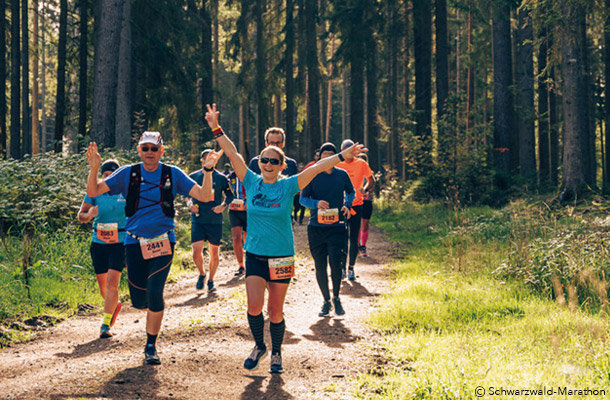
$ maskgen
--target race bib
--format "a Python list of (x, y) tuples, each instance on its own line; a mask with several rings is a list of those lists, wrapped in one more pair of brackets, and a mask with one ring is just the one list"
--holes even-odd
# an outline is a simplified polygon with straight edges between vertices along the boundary
[(98, 223), (96, 227), (96, 237), (100, 240), (105, 243), (110, 244), (118, 243), (118, 223)]
[(276, 280), (292, 278), (295, 273), (294, 260), (294, 256), (279, 258), (272, 258), (268, 260), (270, 276), (270, 280)]
[(171, 246), (169, 241), (168, 234), (166, 233), (155, 238), (145, 239), (146, 238), (139, 239), (140, 244), (143, 258), (146, 260), (158, 257), (172, 254)]
[(334, 208), (330, 209), (318, 209), (317, 212), (317, 217), (318, 223), (323, 224), (333, 224), (339, 221), (339, 209), (337, 208)]
[(237, 211), (245, 211), (246, 209), (246, 203), (244, 199), (234, 199), (230, 204), (230, 210)]

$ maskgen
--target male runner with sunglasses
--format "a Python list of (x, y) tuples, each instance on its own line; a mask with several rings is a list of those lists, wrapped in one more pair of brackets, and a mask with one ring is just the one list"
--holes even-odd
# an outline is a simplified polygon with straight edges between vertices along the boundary
[[(265, 147), (271, 146), (275, 146), (283, 150), (285, 145), (285, 134), (283, 129), (278, 127), (272, 127), (267, 129), (264, 136), (265, 138)], [(282, 170), (281, 174), (285, 176), (292, 176), (298, 174), (298, 167), (296, 161), (289, 157), (285, 158), (286, 167)], [(249, 162), (248, 168), (257, 174), (262, 174), (258, 164), (259, 156), (258, 154)]]
[(150, 364), (160, 364), (155, 345), (162, 321), (164, 309), (163, 290), (173, 258), (175, 241), (173, 200), (176, 194), (192, 197), (204, 202), (211, 201), (211, 184), (204, 189), (190, 178), (180, 168), (160, 163), (164, 150), (163, 142), (159, 132), (143, 132), (138, 144), (138, 152), (142, 162), (122, 167), (103, 180), (98, 182), (97, 177), (101, 159), (95, 142), (90, 143), (86, 154), (90, 167), (87, 185), (87, 196), (94, 197), (108, 192), (112, 195), (121, 194), (126, 198), (125, 252), (131, 301), (134, 308), (147, 310), (146, 327), (147, 340), (145, 350), (145, 363)]

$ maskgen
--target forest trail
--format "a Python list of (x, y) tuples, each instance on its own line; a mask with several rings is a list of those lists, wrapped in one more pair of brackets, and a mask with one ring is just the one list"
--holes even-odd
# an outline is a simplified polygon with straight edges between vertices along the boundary
[[(347, 399), (352, 397), (348, 379), (371, 367), (373, 350), (380, 337), (366, 325), (367, 316), (374, 311), (377, 296), (389, 290), (389, 262), (392, 245), (379, 229), (372, 226), (368, 244), (369, 257), (359, 257), (356, 267), (356, 281), (342, 281), (341, 298), (347, 315), (322, 318), (318, 316), (322, 301), (307, 243), (307, 226), (294, 225), (298, 261), (296, 278), (289, 288), (285, 307), (286, 333), (282, 354), (285, 372), (281, 375), (268, 373), (269, 357), (265, 358), (258, 370), (250, 372), (242, 368), (243, 362), (252, 349), (253, 343), (247, 323), (244, 278), (233, 278), (236, 267), (232, 251), (222, 252), (220, 265), (215, 281), (218, 288), (212, 295), (195, 289), (196, 274), (166, 285), (166, 313), (157, 346), (162, 363), (159, 367), (143, 364), (145, 314), (125, 303), (114, 328), (115, 336), (110, 339), (98, 339), (100, 314), (71, 318), (41, 333), (28, 343), (15, 345), (0, 352), (0, 398), (5, 399), (255, 399)], [(270, 349), (269, 323), (267, 317), (265, 339)]]

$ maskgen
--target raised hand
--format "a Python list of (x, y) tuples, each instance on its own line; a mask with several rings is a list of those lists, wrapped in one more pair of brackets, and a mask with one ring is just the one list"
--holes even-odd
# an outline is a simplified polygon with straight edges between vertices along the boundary
[(216, 104), (214, 103), (211, 107), (208, 103), (207, 105), (206, 103), (207, 111), (205, 115), (205, 118), (208, 123), (209, 127), (213, 130), (217, 128), (219, 125), (218, 120), (219, 122), (219, 114), (220, 114), (217, 110)]
[(351, 146), (351, 147), (347, 148), (341, 152), (341, 153), (345, 159), (351, 159), (356, 157), (360, 154), (369, 150), (363, 146), (365, 145), (359, 144), (358, 142)]
[(101, 163), (101, 157), (98, 152), (98, 148), (96, 143), (94, 142), (90, 142), (89, 146), (86, 152), (86, 156), (90, 165), (91, 168), (99, 168), (99, 167)]
[(209, 153), (208, 154), (204, 163), (204, 167), (209, 169), (215, 167), (223, 153), (222, 149), (218, 151), (213, 151)]

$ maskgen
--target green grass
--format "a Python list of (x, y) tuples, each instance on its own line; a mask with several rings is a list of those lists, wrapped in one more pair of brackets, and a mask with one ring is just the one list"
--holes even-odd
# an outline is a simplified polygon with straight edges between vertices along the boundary
[[(358, 377), (356, 395), (361, 398), (386, 399), (476, 399), (475, 388), (481, 385), (486, 391), (486, 398), (610, 398), (610, 346), (607, 342), (608, 325), (606, 314), (592, 314), (578, 309), (571, 311), (520, 282), (492, 274), (502, 261), (515, 237), (521, 237), (524, 241), (554, 228), (548, 220), (526, 217), (528, 208), (514, 205), (510, 210), (498, 211), (485, 208), (472, 208), (455, 213), (438, 204), (424, 205), (405, 204), (398, 209), (377, 212), (373, 223), (385, 229), (401, 250), (392, 268), (393, 274), (392, 290), (379, 301), (379, 311), (370, 318), (370, 325), (384, 336), (381, 348), (369, 372)], [(523, 389), (561, 388), (606, 390), (606, 396), (579, 396), (545, 395), (541, 396), (489, 395), (490, 388)], [(574, 221), (555, 221), (551, 223), (575, 227), (580, 225)]]

